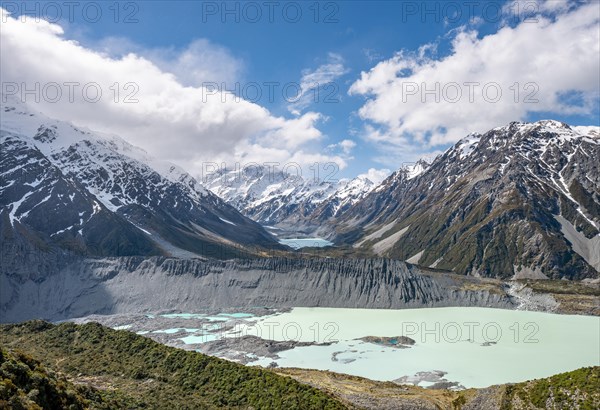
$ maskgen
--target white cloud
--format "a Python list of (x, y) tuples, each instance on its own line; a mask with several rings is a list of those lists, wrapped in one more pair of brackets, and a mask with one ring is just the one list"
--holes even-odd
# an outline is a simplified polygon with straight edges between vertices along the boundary
[[(36, 82), (43, 88), (45, 84), (75, 82), (81, 84), (75, 89), (74, 102), (69, 101), (67, 89), (63, 87), (64, 94), (56, 103), (41, 99), (34, 107), (52, 117), (73, 122), (99, 131), (117, 134), (161, 158), (175, 162), (196, 174), (201, 173), (203, 161), (243, 162), (290, 161), (306, 164), (316, 160), (337, 162), (342, 169), (347, 163), (339, 156), (321, 154), (320, 146), (324, 137), (317, 126), (323, 119), (319, 113), (308, 112), (291, 120), (273, 115), (262, 106), (243, 100), (236, 100), (228, 93), (209, 94), (206, 89), (198, 86), (207, 77), (206, 81), (214, 81), (213, 73), (220, 73), (220, 78), (237, 77), (241, 66), (228, 52), (202, 40), (193, 43), (180, 53), (172, 52), (173, 59), (155, 62), (143, 53), (123, 53), (125, 46), (118, 56), (96, 50), (64, 37), (64, 30), (58, 25), (33, 19), (17, 20), (5, 15), (0, 31), (2, 47), (0, 53), (0, 65), (3, 83), (14, 82), (32, 88)], [(96, 103), (87, 102), (82, 96), (82, 85), (96, 82), (102, 91), (102, 98)], [(123, 99), (136, 88), (124, 89), (124, 85), (131, 82), (136, 84), (138, 91), (133, 97), (138, 103), (124, 103)], [(119, 83), (118, 103), (114, 102), (114, 83)], [(28, 94), (25, 99), (29, 105), (35, 98)]]
[(327, 62), (313, 70), (306, 69), (302, 71), (302, 76), (299, 84), (300, 92), (293, 100), (288, 108), (291, 113), (298, 115), (309, 106), (314, 103), (322, 101), (328, 97), (335, 98), (339, 98), (335, 88), (335, 81), (349, 71), (344, 65), (344, 60), (342, 56), (329, 52)]
[(320, 66), (315, 70), (303, 70), (301, 82), (301, 87), (304, 89), (309, 89), (315, 85), (321, 85), (335, 80), (347, 72), (347, 70), (344, 66), (344, 60), (342, 56), (334, 53), (329, 53), (327, 63)]
[(242, 61), (231, 54), (226, 48), (216, 45), (205, 39), (198, 39), (189, 44), (184, 50), (178, 50), (173, 48), (149, 50), (147, 54), (143, 54), (164, 71), (173, 73), (182, 84), (188, 86), (201, 86), (205, 83), (213, 82), (221, 86), (221, 82), (226, 85), (220, 89), (235, 89), (235, 83), (240, 81), (244, 66)]
[(575, 1), (569, 0), (543, 0), (539, 3), (541, 3), (540, 8), (542, 11), (551, 12), (562, 11), (567, 10), (575, 6)]
[(381, 183), (385, 178), (391, 174), (391, 170), (389, 169), (380, 169), (370, 168), (367, 172), (362, 174), (358, 175), (359, 178), (366, 178), (373, 182), (377, 185)]
[(338, 149), (339, 147), (343, 153), (347, 155), (351, 153), (352, 149), (356, 147), (356, 142), (352, 140), (346, 139), (344, 139), (338, 143), (332, 144), (330, 144), (327, 148), (331, 150)]
[(351, 140), (346, 139), (344, 140), (343, 140), (339, 143), (338, 144), (341, 148), (345, 154), (349, 154), (354, 147), (356, 147), (356, 143), (355, 142)]
[(516, 14), (520, 12), (522, 14), (529, 14), (530, 12), (553, 13), (567, 10), (576, 7), (576, 1), (572, 0), (515, 0), (507, 3), (503, 8), (503, 12), (506, 14)]
[[(439, 58), (430, 57), (424, 48), (415, 53), (400, 51), (393, 57), (378, 64), (353, 84), (349, 90), (350, 94), (367, 96), (369, 100), (359, 109), (359, 117), (374, 124), (363, 129), (363, 137), (386, 148), (396, 146), (413, 158), (432, 147), (453, 142), (473, 131), (482, 132), (511, 121), (525, 119), (530, 112), (591, 115), (596, 112), (600, 86), (600, 72), (598, 32), (600, 21), (600, 11), (596, 3), (565, 11), (565, 5), (555, 7), (559, 12), (551, 17), (538, 16), (538, 23), (523, 22), (513, 27), (503, 27), (496, 33), (480, 38), (476, 30), (464, 28), (456, 32), (449, 55)], [(563, 98), (565, 94), (576, 94), (583, 103), (578, 105), (568, 102)], [(436, 90), (440, 102), (435, 102), (435, 95), (422, 95), (425, 90)], [(469, 82), (477, 83), (472, 101), (469, 94)], [(495, 103), (495, 88), (501, 89), (502, 95)], [(520, 91), (516, 97), (514, 84), (518, 82)], [(461, 91), (461, 98), (457, 99), (457, 89)], [(484, 97), (483, 87), (488, 86)], [(535, 95), (528, 97), (536, 89)]]
[(146, 48), (125, 37), (115, 37), (111, 36), (95, 40), (84, 39), (86, 46), (91, 49), (99, 51), (114, 59), (119, 59), (129, 54), (133, 53), (150, 61), (163, 71), (175, 75), (178, 82), (185, 86), (199, 87), (207, 83), (216, 83), (221, 90), (235, 90), (236, 86), (242, 79), (245, 69), (244, 62), (233, 55), (231, 51), (204, 38), (196, 39), (183, 48), (168, 47), (156, 48)]

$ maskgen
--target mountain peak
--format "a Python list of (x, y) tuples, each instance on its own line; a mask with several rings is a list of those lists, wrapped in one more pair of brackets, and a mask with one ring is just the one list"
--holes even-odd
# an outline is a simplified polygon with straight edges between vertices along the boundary
[(444, 154), (436, 158), (426, 171), (409, 179), (412, 170), (405, 167), (397, 171), (335, 222), (340, 240), (349, 240), (353, 245), (375, 253), (435, 268), (453, 270), (457, 273), (508, 278), (521, 275), (555, 278), (573, 278), (596, 277), (600, 269), (597, 249), (600, 239), (600, 207), (598, 165), (600, 128), (596, 127), (575, 127), (553, 120), (545, 120), (530, 123), (514, 122), (481, 134), (473, 132), (459, 141)]
[(118, 137), (94, 132), (25, 109), (24, 105), (12, 106), (7, 104), (2, 107), (3, 113), (0, 131), (2, 147), (2, 163), (7, 165), (0, 178), (0, 214), (6, 212), (13, 228), (18, 224), (59, 247), (65, 246), (70, 250), (89, 252), (93, 254), (127, 254), (131, 255), (164, 254), (183, 256), (205, 255), (218, 249), (221, 255), (232, 255), (241, 249), (245, 252), (261, 246), (279, 247), (278, 242), (259, 225), (248, 219), (200, 185), (194, 178), (177, 166), (154, 158), (145, 151)]
[(373, 189), (376, 185), (365, 176), (358, 176), (352, 179), (324, 180), (313, 176), (306, 178), (300, 175), (260, 166), (233, 170), (221, 169), (203, 178), (206, 186), (214, 193), (243, 212), (246, 216), (266, 224), (288, 227), (295, 226), (306, 230), (308, 225), (315, 226), (352, 205)]
[(577, 139), (586, 138), (589, 142), (600, 141), (600, 127), (591, 126), (573, 127), (565, 123), (554, 120), (542, 120), (535, 122), (523, 122), (513, 121), (506, 125), (492, 129), (482, 134), (478, 133), (470, 133), (459, 141), (446, 152), (450, 155), (456, 157), (460, 160), (464, 160), (472, 156), (476, 151), (499, 152), (505, 152), (509, 155), (520, 152), (524, 154), (534, 151), (543, 152), (550, 146), (560, 145)]

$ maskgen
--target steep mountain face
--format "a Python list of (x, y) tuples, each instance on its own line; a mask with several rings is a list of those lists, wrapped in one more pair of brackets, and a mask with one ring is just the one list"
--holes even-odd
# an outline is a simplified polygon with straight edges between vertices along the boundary
[(439, 157), (419, 175), (413, 176), (408, 170), (401, 170), (392, 175), (338, 220), (338, 240), (382, 255), (399, 258), (425, 266), (451, 270), (463, 274), (508, 278), (517, 277), (582, 279), (598, 277), (600, 269), (600, 135), (598, 127), (573, 127), (554, 121), (542, 121), (534, 123), (513, 123), (482, 134), (469, 135)]
[(206, 176), (204, 182), (207, 188), (250, 218), (263, 224), (285, 228), (295, 228), (296, 232), (312, 232), (325, 221), (341, 214), (376, 186), (368, 178), (360, 177), (332, 182), (299, 176), (265, 167), (256, 166), (233, 171), (221, 170)]
[(8, 251), (8, 247), (22, 239), (22, 247), (26, 241), (43, 249), (56, 245), (78, 252), (100, 255), (155, 254), (161, 252), (143, 232), (130, 224), (121, 216), (110, 211), (76, 180), (69, 179), (33, 144), (32, 140), (12, 135), (0, 130), (2, 173), (0, 178), (2, 238), (6, 241), (2, 251)]
[(316, 208), (311, 217), (320, 223), (335, 217), (340, 216), (361, 199), (365, 197), (377, 185), (367, 178), (359, 176), (350, 180), (346, 180), (340, 181), (336, 190), (324, 201)]
[(21, 104), (2, 106), (2, 126), (0, 132), (2, 166), (0, 180), (0, 222), (5, 245), (3, 249), (3, 268), (21, 247), (23, 252), (31, 254), (38, 250), (62, 249), (76, 254), (93, 255), (158, 255), (227, 257), (256, 251), (262, 248), (281, 248), (276, 240), (259, 225), (245, 217), (202, 186), (192, 177), (176, 166), (153, 159), (144, 152), (119, 138), (91, 132), (28, 110)]
[[(364, 200), (357, 201), (355, 205), (351, 207), (335, 221), (341, 220), (346, 222), (343, 229), (338, 232), (338, 240), (344, 240), (351, 241), (361, 234), (361, 230), (348, 229), (348, 227), (361, 226), (369, 226), (376, 218), (383, 218), (397, 210), (401, 204), (398, 200), (398, 196), (404, 189), (409, 182), (419, 176), (429, 168), (430, 164), (424, 160), (420, 160), (412, 166), (404, 166), (393, 173), (366, 195)], [(379, 238), (379, 232), (374, 235)]]

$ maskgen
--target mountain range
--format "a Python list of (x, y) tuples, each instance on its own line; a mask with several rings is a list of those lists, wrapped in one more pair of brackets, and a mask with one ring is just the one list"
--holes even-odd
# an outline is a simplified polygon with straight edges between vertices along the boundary
[(349, 244), (355, 248), (421, 265), (468, 275), (503, 278), (559, 278), (574, 279), (597, 278), (600, 267), (600, 127), (574, 127), (555, 121), (548, 120), (531, 123), (514, 122), (481, 134), (468, 135), (428, 165), (423, 162), (423, 172), (414, 177), (405, 170), (397, 171), (334, 222), (336, 242)]
[(429, 268), (478, 277), (506, 279), (596, 279), (600, 270), (600, 127), (576, 127), (550, 120), (528, 123), (514, 122), (481, 134), (471, 133), (431, 162), (419, 161), (414, 166), (401, 168), (378, 185), (363, 176), (337, 181), (312, 179), (259, 166), (236, 170), (221, 170), (205, 177), (201, 182), (177, 166), (154, 158), (117, 136), (99, 133), (48, 117), (11, 100), (1, 107), (0, 231), (3, 241), (3, 271), (19, 270), (24, 266), (44, 267), (68, 257), (141, 256), (199, 257), (222, 259), (268, 256), (274, 252), (288, 252), (275, 235), (309, 236), (317, 234), (333, 241), (345, 254), (399, 259)]
[(350, 179), (332, 180), (301, 176), (301, 171), (295, 174), (263, 166), (257, 165), (235, 170), (223, 169), (205, 176), (203, 182), (207, 188), (224, 200), (238, 209), (246, 216), (266, 226), (301, 234), (308, 234), (319, 228), (323, 222), (341, 215), (376, 187), (375, 183), (363, 175)]
[(531, 123), (514, 122), (481, 134), (469, 134), (431, 162), (420, 160), (412, 166), (399, 169), (378, 185), (362, 177), (337, 183), (309, 180), (280, 172), (274, 173), (260, 167), (249, 170), (223, 171), (214, 174), (207, 180), (207, 187), (249, 217), (263, 224), (303, 235), (319, 235), (362, 255), (389, 257), (428, 267), (467, 275), (499, 278), (568, 279), (597, 278), (600, 267), (600, 127), (573, 127), (552, 119)]
[(3, 241), (3, 257), (10, 257), (46, 253), (45, 259), (64, 253), (86, 256), (166, 255), (181, 257), (204, 257), (226, 258), (261, 254), (269, 250), (285, 248), (259, 224), (249, 219), (201, 185), (196, 179), (175, 165), (152, 158), (144, 151), (115, 136), (101, 134), (47, 117), (41, 113), (30, 110), (23, 104), (9, 102), (1, 107), (2, 120), (0, 130), (1, 160), (0, 191), (0, 230)]

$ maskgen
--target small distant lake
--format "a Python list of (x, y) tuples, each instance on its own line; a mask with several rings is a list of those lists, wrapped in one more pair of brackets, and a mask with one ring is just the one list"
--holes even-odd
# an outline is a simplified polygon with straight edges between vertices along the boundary
[(290, 247), (294, 249), (298, 249), (308, 247), (323, 247), (332, 246), (333, 242), (320, 238), (294, 238), (292, 239), (281, 239), (279, 242)]

